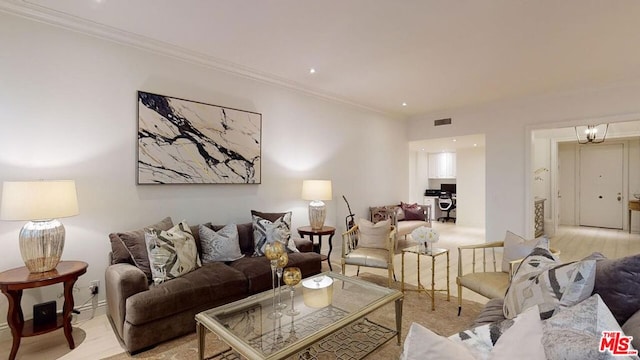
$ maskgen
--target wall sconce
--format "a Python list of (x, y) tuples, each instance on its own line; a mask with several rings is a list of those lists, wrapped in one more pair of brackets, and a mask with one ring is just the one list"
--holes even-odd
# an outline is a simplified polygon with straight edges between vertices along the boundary
[(604, 142), (607, 134), (609, 124), (601, 124), (597, 125), (576, 126), (575, 128), (577, 140), (579, 144), (588, 144), (590, 143), (595, 144)]

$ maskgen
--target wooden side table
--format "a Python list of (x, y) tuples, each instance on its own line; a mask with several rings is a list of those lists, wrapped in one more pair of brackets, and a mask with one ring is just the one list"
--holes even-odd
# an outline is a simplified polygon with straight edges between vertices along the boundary
[[(424, 292), (431, 297), (431, 303), (432, 311), (435, 311), (435, 291), (446, 291), (443, 289), (435, 289), (435, 263), (436, 257), (445, 254), (447, 263), (446, 267), (447, 275), (447, 286), (446, 290), (447, 296), (447, 301), (450, 301), (449, 267), (449, 250), (445, 249), (433, 248), (428, 252), (419, 245), (417, 245), (402, 249), (402, 277), (401, 288), (403, 293), (406, 291), (413, 291)], [(405, 289), (404, 271), (405, 267), (405, 253), (413, 253), (417, 255), (417, 273), (418, 289)], [(420, 256), (426, 256), (431, 257), (432, 266), (431, 271), (431, 289), (428, 290), (422, 285), (420, 277)]]
[(628, 203), (628, 211), (629, 233), (631, 233), (632, 212), (633, 211), (640, 211), (640, 200), (630, 200)]
[[(311, 226), (304, 226), (297, 229), (300, 237), (309, 236), (313, 244), (314, 251), (320, 255), (322, 243), (322, 235), (329, 235), (328, 241), (329, 247), (329, 251), (325, 259), (324, 254), (322, 260), (327, 260), (330, 270), (333, 271), (330, 259), (330, 257), (332, 250), (332, 239), (335, 234), (336, 227), (327, 226), (323, 226), (322, 229), (312, 229)], [(314, 241), (314, 236), (318, 236), (318, 242), (317, 247)]]
[[(34, 336), (50, 332), (60, 328), (64, 328), (64, 333), (70, 349), (74, 349), (75, 345), (72, 337), (71, 314), (74, 304), (72, 290), (77, 278), (86, 272), (88, 264), (81, 261), (62, 261), (52, 270), (41, 273), (30, 273), (26, 266), (9, 270), (0, 273), (0, 289), (6, 296), (9, 302), (7, 320), (13, 336), (13, 345), (9, 356), (9, 360), (15, 359), (22, 337)], [(55, 323), (35, 327), (32, 320), (24, 321), (21, 305), (22, 294), (24, 289), (36, 288), (63, 282), (64, 284), (64, 299), (63, 313), (58, 315)]]

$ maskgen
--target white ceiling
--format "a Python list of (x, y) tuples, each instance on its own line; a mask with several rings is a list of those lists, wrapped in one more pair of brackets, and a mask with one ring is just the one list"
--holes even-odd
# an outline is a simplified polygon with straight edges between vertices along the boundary
[[(170, 52), (181, 51), (206, 60), (207, 64), (384, 112), (392, 115), (407, 116), (504, 99), (602, 86), (640, 78), (640, 1), (634, 0), (366, 0), (82, 0), (0, 0), (0, 10), (72, 27), (82, 23), (82, 29), (101, 28), (101, 37), (110, 32), (122, 42), (131, 37), (137, 43), (152, 39)], [(308, 73), (311, 66), (318, 70), (313, 76)]]

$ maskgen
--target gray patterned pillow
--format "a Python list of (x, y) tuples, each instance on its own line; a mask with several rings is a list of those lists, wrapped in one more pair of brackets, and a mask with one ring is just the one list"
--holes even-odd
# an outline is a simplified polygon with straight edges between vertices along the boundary
[(460, 332), (449, 337), (449, 339), (463, 343), (468, 348), (479, 357), (483, 357), (489, 354), (500, 337), (514, 324), (514, 320), (510, 319), (505, 320), (480, 326)]
[(597, 293), (589, 298), (572, 307), (560, 309), (554, 316), (543, 322), (543, 331), (542, 342), (548, 359), (615, 359), (613, 358), (637, 359), (637, 357), (615, 357), (609, 352), (599, 352), (600, 339), (603, 331), (622, 331), (619, 325), (609, 309)]
[(254, 256), (263, 256), (266, 243), (272, 243), (276, 241), (280, 242), (285, 245), (285, 246), (289, 252), (298, 252), (294, 241), (291, 236), (291, 212), (284, 213), (284, 215), (272, 222), (257, 215), (252, 215), (254, 239)]
[(198, 255), (195, 240), (187, 223), (184, 220), (167, 231), (154, 229), (148, 229), (145, 232), (145, 241), (147, 249), (153, 281), (157, 284), (161, 283), (169, 279), (175, 278), (194, 270), (201, 265)]
[(538, 305), (540, 310), (541, 319), (549, 318), (558, 308), (571, 306), (582, 301), (590, 296), (593, 290), (595, 278), (595, 260), (587, 260), (564, 264), (559, 264), (559, 260), (548, 250), (548, 240), (542, 239), (533, 251), (523, 261), (517, 269), (511, 281), (505, 297), (503, 310), (506, 318), (513, 318), (526, 309), (533, 306)]
[(199, 227), (199, 232), (202, 250), (201, 258), (203, 263), (234, 261), (244, 257), (240, 249), (237, 225), (232, 223), (226, 225), (217, 232), (205, 226), (201, 225)]

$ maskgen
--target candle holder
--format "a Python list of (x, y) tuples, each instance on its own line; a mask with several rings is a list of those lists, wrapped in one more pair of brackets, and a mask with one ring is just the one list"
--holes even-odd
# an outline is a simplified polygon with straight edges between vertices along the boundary
[(265, 246), (265, 257), (270, 260), (270, 264), (272, 272), (272, 282), (273, 296), (272, 303), (273, 311), (267, 316), (270, 318), (278, 318), (282, 316), (282, 313), (277, 309), (276, 298), (276, 272), (279, 258), (285, 251), (284, 245), (281, 243), (276, 241), (272, 243), (267, 243)]
[(278, 258), (277, 263), (276, 274), (278, 278), (277, 284), (278, 290), (278, 301), (276, 305), (276, 309), (281, 310), (286, 308), (288, 306), (284, 303), (282, 303), (281, 294), (281, 281), (283, 274), (283, 270), (284, 266), (288, 263), (288, 255), (286, 251), (281, 254), (282, 255)]
[(294, 300), (295, 290), (294, 286), (298, 284), (302, 280), (301, 270), (296, 267), (289, 267), (284, 270), (284, 280), (285, 284), (289, 286), (290, 291), (291, 305), (290, 309), (285, 312), (288, 315), (293, 317), (300, 314), (300, 311), (294, 309)]

